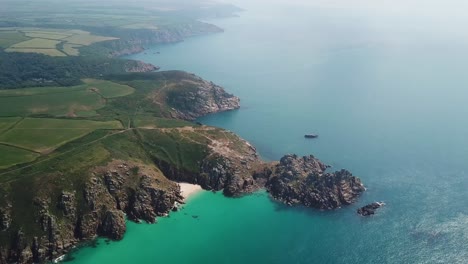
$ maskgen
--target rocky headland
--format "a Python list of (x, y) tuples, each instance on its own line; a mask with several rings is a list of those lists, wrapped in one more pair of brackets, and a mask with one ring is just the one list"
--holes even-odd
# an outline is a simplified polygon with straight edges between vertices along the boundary
[[(172, 71), (113, 77), (114, 81), (134, 87), (135, 93), (126, 97), (113, 99), (106, 108), (99, 110), (103, 114), (115, 113), (118, 118), (132, 112), (130, 127), (119, 131), (109, 131), (99, 139), (99, 133), (91, 135), (59, 150), (42, 163), (2, 174), (0, 188), (0, 263), (40, 263), (50, 261), (70, 251), (74, 246), (99, 236), (116, 240), (123, 239), (126, 229), (124, 220), (156, 222), (158, 217), (168, 214), (174, 207), (184, 202), (178, 182), (184, 182), (200, 185), (204, 190), (222, 191), (227, 197), (237, 197), (265, 188), (275, 200), (288, 205), (300, 205), (325, 210), (335, 209), (353, 203), (365, 189), (359, 178), (344, 170), (328, 173), (329, 167), (313, 156), (286, 155), (278, 162), (266, 162), (261, 159), (252, 145), (233, 133), (225, 130), (184, 121), (208, 114), (239, 108), (239, 98), (227, 93), (219, 86), (188, 73)], [(76, 144), (82, 144), (80, 148), (72, 149)]]

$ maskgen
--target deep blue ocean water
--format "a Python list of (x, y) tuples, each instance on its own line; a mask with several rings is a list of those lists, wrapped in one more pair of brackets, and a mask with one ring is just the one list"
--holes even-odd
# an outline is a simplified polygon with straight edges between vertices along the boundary
[[(240, 2), (236, 4), (247, 9), (237, 17), (208, 21), (225, 29), (224, 33), (192, 38), (180, 43), (152, 47), (146, 52), (129, 57), (159, 65), (164, 70), (186, 70), (221, 85), (241, 98), (242, 108), (236, 111), (212, 115), (200, 119), (203, 123), (232, 130), (251, 142), (265, 159), (274, 160), (287, 153), (313, 154), (337, 169), (346, 168), (362, 179), (368, 189), (357, 204), (331, 212), (322, 212), (309, 209), (284, 207), (270, 200), (264, 192), (238, 199), (230, 199), (208, 192), (202, 193), (191, 199), (185, 209), (159, 221), (157, 225), (131, 224), (123, 241), (107, 244), (102, 240), (97, 248), (83, 248), (74, 255), (74, 263), (468, 263), (468, 31), (465, 26), (468, 19), (461, 15), (455, 0), (439, 5), (434, 1), (355, 1), (329, 3), (314, 0), (304, 4), (297, 2)], [(356, 215), (355, 208), (374, 201), (383, 201), (387, 204), (375, 217), (363, 218)], [(321, 136), (315, 140), (303, 139), (305, 133), (317, 133)]]

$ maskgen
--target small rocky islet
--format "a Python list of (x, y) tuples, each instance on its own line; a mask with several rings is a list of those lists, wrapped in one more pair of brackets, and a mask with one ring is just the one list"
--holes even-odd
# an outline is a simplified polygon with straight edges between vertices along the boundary
[(375, 214), (377, 210), (378, 209), (385, 205), (385, 203), (381, 202), (374, 202), (357, 209), (357, 214), (361, 215), (362, 216), (370, 216)]

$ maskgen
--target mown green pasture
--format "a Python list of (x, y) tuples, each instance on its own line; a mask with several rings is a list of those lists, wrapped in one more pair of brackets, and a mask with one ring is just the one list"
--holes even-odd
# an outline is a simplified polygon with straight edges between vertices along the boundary
[(175, 119), (171, 119), (155, 117), (150, 115), (139, 115), (134, 117), (133, 121), (133, 125), (134, 127), (145, 128), (173, 128), (191, 126), (195, 126), (195, 124), (187, 121)]
[(35, 49), (33, 48), (40, 49), (55, 49), (57, 44), (61, 42), (60, 41), (48, 39), (35, 38), (33, 39), (27, 40), (16, 44), (11, 46), (11, 48), (18, 49), (29, 48)]
[(25, 36), (20, 32), (14, 31), (0, 31), (0, 48), (7, 48), (13, 45), (24, 41), (29, 40), (29, 38)]
[(19, 164), (32, 161), (41, 156), (37, 153), (18, 148), (10, 146), (2, 145), (0, 143), (0, 169), (3, 169)]
[[(60, 88), (64, 91), (57, 92), (56, 89), (47, 88), (37, 88), (37, 94), (20, 96), (4, 96), (0, 90), (0, 116), (27, 116), (35, 114), (46, 114), (56, 116), (76, 116), (76, 113), (80, 111), (87, 111), (97, 109), (104, 106), (104, 102), (100, 96), (91, 90), (88, 90), (86, 86), (82, 86), (81, 89), (72, 89), (68, 92), (66, 88)], [(50, 89), (54, 91), (51, 92), (46, 92)], [(21, 88), (16, 92), (21, 92)]]
[(97, 89), (97, 92), (102, 96), (107, 99), (125, 96), (131, 94), (135, 91), (135, 89), (127, 85), (118, 84), (113, 82), (103, 80), (89, 79), (84, 79), (83, 82), (87, 84), (90, 89)]
[(7, 117), (5, 118), (0, 118), (0, 134), (4, 131), (11, 127), (21, 119), (20, 117)]
[(119, 97), (129, 95), (135, 91), (132, 87), (108, 81), (90, 79), (86, 79), (84, 85), (69, 87), (43, 87), (7, 90), (0, 90), (0, 117), (40, 115), (65, 116), (74, 117), (78, 116), (87, 117), (95, 115), (95, 110), (105, 107), (106, 99)]
[(121, 129), (122, 127), (121, 123), (117, 121), (110, 121), (104, 122), (85, 120), (53, 119), (46, 118), (26, 118), (19, 123), (12, 129), (0, 135), (0, 142), (6, 144), (20, 147), (38, 152), (48, 152), (68, 142), (81, 137), (97, 129)]
[(100, 42), (110, 40), (114, 40), (118, 38), (111, 37), (107, 37), (94, 35), (87, 33), (89, 34), (83, 34), (75, 35), (62, 39), (64, 41), (68, 43), (73, 44), (83, 45), (87, 46), (97, 42)]
[(80, 54), (78, 49), (76, 48), (82, 47), (82, 45), (72, 44), (63, 44), (63, 48), (62, 51), (68, 55), (71, 56), (78, 56)]
[(70, 34), (65, 34), (56, 32), (40, 31), (23, 31), (25, 35), (26, 36), (32, 38), (40, 38), (45, 39), (58, 40), (71, 36)]

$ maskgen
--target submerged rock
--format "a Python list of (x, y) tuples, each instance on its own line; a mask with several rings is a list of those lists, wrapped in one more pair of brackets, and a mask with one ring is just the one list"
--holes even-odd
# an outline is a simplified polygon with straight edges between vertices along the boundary
[(374, 215), (377, 209), (385, 205), (383, 202), (374, 202), (358, 209), (357, 208), (357, 213), (362, 216), (367, 216)]

